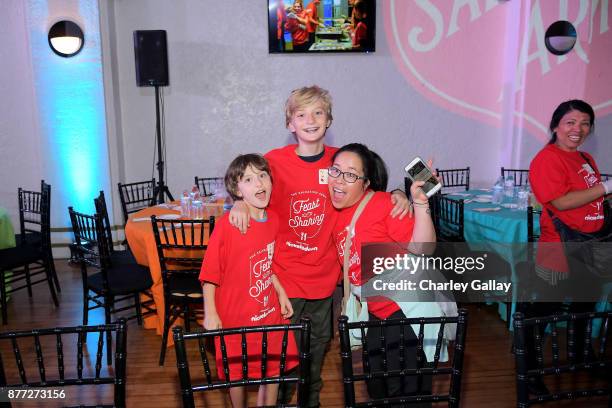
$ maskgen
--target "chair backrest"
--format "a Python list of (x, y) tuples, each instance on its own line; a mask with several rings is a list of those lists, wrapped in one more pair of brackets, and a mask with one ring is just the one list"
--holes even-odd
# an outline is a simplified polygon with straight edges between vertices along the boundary
[[(13, 358), (0, 355), (0, 387), (20, 388), (25, 386), (63, 389), (65, 386), (114, 384), (114, 407), (126, 407), (126, 354), (127, 328), (124, 320), (120, 320), (116, 323), (104, 325), (50, 328), (0, 333), (0, 343), (5, 342), (11, 345), (0, 349), (12, 349), (15, 365), (8, 364)], [(103, 368), (104, 346), (104, 338), (111, 335), (115, 334), (114, 369)], [(88, 333), (98, 333), (97, 343), (85, 343), (85, 338)], [(75, 370), (68, 369), (66, 364), (75, 361)], [(70, 391), (65, 391), (66, 396), (71, 396)], [(77, 341), (71, 342), (75, 336)]]
[(199, 275), (204, 254), (208, 246), (208, 242), (215, 225), (215, 216), (205, 220), (163, 220), (152, 216), (152, 227), (155, 238), (165, 292), (167, 288), (167, 283), (173, 276), (182, 275), (190, 275), (197, 279)]
[(145, 181), (129, 183), (118, 183), (118, 186), (124, 219), (127, 224), (129, 214), (151, 206), (155, 204), (156, 183), (154, 177), (153, 179)]
[(87, 266), (92, 266), (101, 270), (102, 282), (104, 290), (107, 291), (109, 287), (107, 270), (111, 267), (110, 254), (110, 250), (108, 246), (108, 241), (105, 237), (100, 214), (89, 215), (77, 212), (71, 207), (69, 207), (69, 212), (77, 250), (78, 258), (80, 262), (83, 282), (88, 280)]
[[(345, 403), (345, 407), (377, 406), (388, 405), (393, 403), (402, 404), (419, 401), (424, 402), (431, 402), (448, 401), (449, 407), (458, 407), (460, 399), (462, 372), (467, 326), (467, 313), (466, 309), (459, 309), (458, 316), (450, 317), (429, 317), (393, 319), (370, 321), (348, 322), (347, 316), (340, 316), (339, 321), (340, 350), (341, 356)], [(418, 341), (417, 345), (416, 368), (407, 368), (405, 360), (400, 359), (400, 370), (390, 370), (386, 368), (380, 370), (371, 368), (365, 329), (376, 327), (381, 329), (381, 344), (385, 344), (386, 331), (392, 327), (398, 327), (400, 334), (404, 332), (403, 327), (419, 326), (419, 333), (415, 331)], [(423, 375), (440, 376), (450, 376), (450, 383), (448, 393), (436, 394), (427, 391), (422, 394), (391, 397), (360, 402), (356, 402), (355, 387), (356, 382), (385, 378), (416, 377), (422, 382)], [(427, 325), (439, 325), (438, 333), (434, 357), (431, 365), (426, 368), (423, 353), (424, 332)], [(444, 364), (440, 363), (440, 354), (443, 346), (445, 325), (456, 324), (456, 335), (453, 352), (448, 363)], [(349, 333), (353, 329), (361, 330), (362, 353), (361, 372), (355, 374), (353, 364)], [(380, 348), (383, 355), (383, 361), (387, 361), (387, 348)]]
[(609, 174), (601, 173), (601, 181), (603, 182), (607, 181), (612, 178), (612, 174)]
[(470, 184), (470, 167), (459, 169), (436, 169), (438, 176), (442, 182), (443, 192), (460, 187), (464, 188), (465, 190), (469, 190)]
[(50, 250), (50, 222), (51, 200), (51, 186), (42, 180), (40, 192), (25, 190), (21, 188), (18, 189), (19, 215), (20, 229), (22, 237), (21, 243), (24, 244), (33, 240), (28, 237), (40, 237), (40, 241), (45, 249)]
[[(173, 332), (178, 371), (183, 401), (183, 407), (195, 407), (194, 398), (194, 393), (217, 389), (225, 389), (235, 386), (290, 383), (297, 383), (297, 406), (304, 407), (308, 405), (308, 395), (310, 366), (311, 360), (310, 341), (311, 324), (309, 318), (302, 318), (299, 324), (232, 328), (200, 332), (184, 333), (182, 327), (174, 327)], [(217, 352), (222, 352), (223, 370), (226, 379), (229, 379), (229, 365), (226, 350), (226, 338), (241, 338), (241, 362), (243, 375), (241, 379), (235, 380), (221, 380), (214, 378), (210, 368), (209, 353), (214, 357), (214, 352), (211, 339), (218, 337), (221, 347)], [(283, 333), (280, 355), (280, 373), (276, 376), (268, 376), (266, 362), (270, 358), (267, 340), (269, 333)], [(263, 336), (262, 341), (262, 348), (253, 351), (262, 357), (261, 371), (257, 373), (257, 378), (251, 378), (255, 373), (248, 373), (248, 356), (246, 335), (259, 333)], [(199, 353), (199, 358), (204, 376), (201, 383), (193, 384), (189, 365), (187, 341), (197, 341)], [(288, 341), (294, 341), (288, 337), (291, 331), (300, 339), (299, 368), (292, 375), (285, 372)]]
[(99, 196), (94, 199), (94, 201), (96, 212), (100, 217), (100, 220), (102, 224), (102, 229), (104, 233), (104, 237), (106, 238), (108, 247), (111, 252), (114, 250), (114, 246), (113, 242), (111, 226), (108, 213), (104, 192), (100, 190)]
[[(586, 397), (611, 395), (609, 378), (606, 386), (598, 386), (595, 381), (588, 381), (589, 386), (585, 388), (585, 382), (575, 381), (563, 381), (565, 389), (529, 399), (528, 377), (539, 376), (548, 376), (577, 375), (581, 372), (598, 370), (609, 375), (612, 370), (612, 358), (607, 341), (610, 337), (612, 312), (593, 312), (589, 313), (581, 313), (561, 314), (525, 319), (523, 313), (514, 313), (514, 338), (517, 379), (517, 402), (519, 407), (526, 407), (538, 403)], [(534, 339), (537, 368), (528, 370), (528, 359), (526, 347), (528, 336)], [(548, 337), (550, 341), (551, 353), (545, 352)], [(550, 335), (545, 336), (544, 332), (549, 325)], [(576, 330), (579, 325), (585, 330)], [(560, 341), (567, 345), (562, 348)], [(578, 331), (583, 335), (578, 339)], [(565, 348), (565, 353), (559, 352)], [(608, 404), (612, 403), (611, 397)]]
[(501, 166), (501, 175), (504, 180), (507, 176), (514, 177), (515, 186), (521, 186), (525, 185), (529, 183), (529, 169), (509, 169)]
[(535, 227), (534, 222), (536, 216), (539, 221), (542, 211), (542, 210), (529, 206), (527, 210), (527, 260), (533, 264), (535, 263), (535, 243), (537, 243), (540, 237), (540, 229)]
[(452, 199), (439, 193), (434, 195), (430, 199), (430, 204), (434, 225), (438, 236), (438, 240), (446, 242), (464, 242), (464, 202), (462, 199), (458, 200)]
[(220, 177), (201, 177), (195, 176), (194, 182), (198, 187), (202, 196), (212, 196), (219, 187), (225, 191), (224, 178)]

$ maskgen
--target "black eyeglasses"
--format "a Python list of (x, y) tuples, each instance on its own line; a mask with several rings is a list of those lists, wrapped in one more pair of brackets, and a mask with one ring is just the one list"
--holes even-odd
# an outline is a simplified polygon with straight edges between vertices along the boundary
[(341, 174), (342, 175), (345, 182), (350, 183), (354, 183), (358, 180), (361, 179), (365, 181), (366, 177), (359, 176), (353, 173), (349, 172), (343, 172), (339, 169), (333, 166), (328, 168), (328, 175), (334, 178), (338, 178)]

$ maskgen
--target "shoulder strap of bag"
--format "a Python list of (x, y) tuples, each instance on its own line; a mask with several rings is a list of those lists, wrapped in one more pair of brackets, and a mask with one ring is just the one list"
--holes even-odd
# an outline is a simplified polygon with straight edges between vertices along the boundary
[(579, 152), (579, 153), (581, 156), (591, 168), (595, 171), (595, 167), (593, 166), (591, 162), (588, 158), (583, 152)]
[(364, 209), (367, 204), (374, 194), (374, 191), (369, 191), (360, 203), (356, 210), (348, 227), (348, 229), (344, 247), (343, 264), (343, 300), (342, 305), (344, 310), (350, 292), (348, 275), (350, 254), (350, 250), (352, 238), (351, 234), (354, 229), (355, 225), (357, 221)]

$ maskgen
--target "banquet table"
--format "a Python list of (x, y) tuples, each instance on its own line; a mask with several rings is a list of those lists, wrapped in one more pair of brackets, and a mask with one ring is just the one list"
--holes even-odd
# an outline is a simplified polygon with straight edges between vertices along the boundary
[(13, 226), (10, 218), (6, 209), (0, 207), (0, 249), (3, 249), (13, 247), (16, 245), (15, 240), (15, 236)]
[[(176, 216), (180, 216), (180, 204), (174, 203), (162, 204), (147, 208), (131, 214), (125, 227), (125, 234), (130, 248), (138, 264), (149, 267), (153, 282), (151, 289), (156, 309), (156, 314), (147, 316), (144, 320), (144, 328), (155, 329), (158, 335), (163, 335), (164, 307), (164, 297), (161, 271), (155, 239), (150, 218), (152, 215), (161, 216), (172, 214)], [(223, 214), (223, 203), (205, 203), (205, 217), (213, 216), (217, 217)], [(169, 347), (172, 343), (171, 336), (169, 336)]]

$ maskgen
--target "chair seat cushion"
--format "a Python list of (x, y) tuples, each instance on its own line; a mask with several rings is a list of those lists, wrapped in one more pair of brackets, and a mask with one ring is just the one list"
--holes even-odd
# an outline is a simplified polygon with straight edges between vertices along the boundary
[(177, 300), (183, 299), (184, 300), (201, 300), (203, 296), (201, 284), (196, 275), (177, 274), (169, 278), (167, 285), (169, 294)]
[(42, 252), (40, 248), (32, 245), (23, 245), (0, 250), (0, 269), (4, 270), (17, 268), (37, 261), (42, 259)]
[[(109, 294), (114, 295), (124, 295), (146, 290), (150, 288), (153, 283), (150, 272), (147, 268), (136, 264), (124, 265), (118, 264), (107, 270), (109, 290)], [(103, 284), (102, 271), (88, 276), (88, 288), (98, 293), (102, 293), (104, 289)]]

